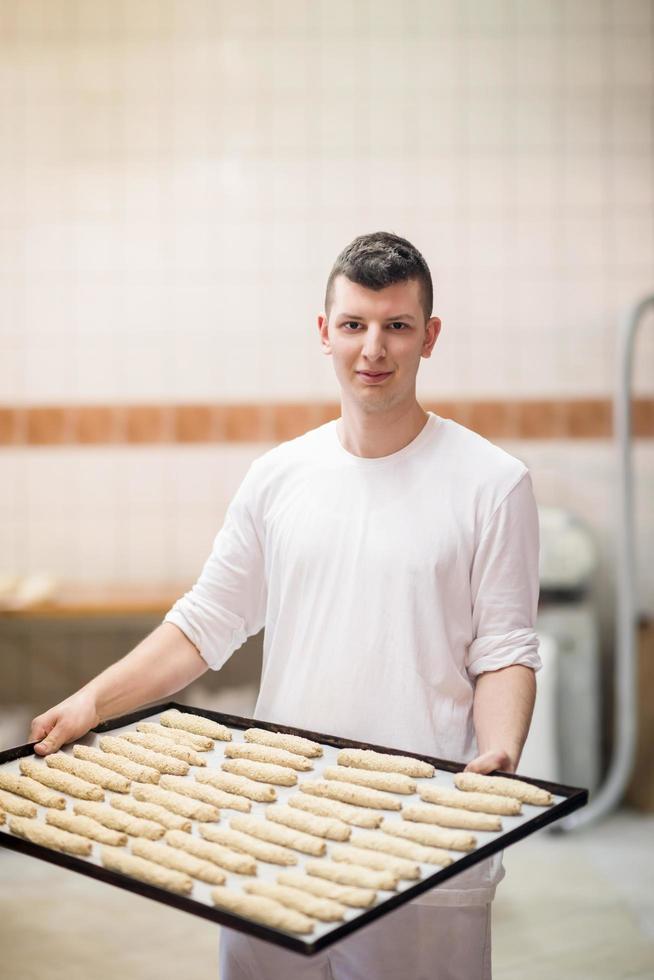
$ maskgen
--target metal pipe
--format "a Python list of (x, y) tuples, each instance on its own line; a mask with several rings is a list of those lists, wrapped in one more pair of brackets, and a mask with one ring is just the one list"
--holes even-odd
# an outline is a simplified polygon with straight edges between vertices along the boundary
[(619, 484), (618, 488), (615, 646), (614, 665), (615, 690), (614, 705), (614, 736), (611, 760), (605, 780), (587, 806), (557, 824), (564, 831), (588, 825), (610, 812), (620, 803), (633, 769), (637, 727), (637, 702), (636, 698), (638, 669), (636, 650), (637, 613), (635, 591), (632, 442), (631, 433), (631, 403), (635, 336), (643, 315), (650, 306), (654, 309), (654, 294), (644, 298), (631, 309), (620, 326), (619, 338), (617, 388), (613, 403), (614, 438), (618, 455)]

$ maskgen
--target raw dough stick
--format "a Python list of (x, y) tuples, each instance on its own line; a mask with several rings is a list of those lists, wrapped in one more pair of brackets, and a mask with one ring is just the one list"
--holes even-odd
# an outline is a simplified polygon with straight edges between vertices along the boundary
[(164, 789), (174, 791), (209, 804), (218, 808), (224, 807), (234, 809), (248, 814), (252, 806), (248, 800), (235, 797), (214, 788), (210, 785), (202, 784), (188, 778), (163, 775), (159, 785)]
[(261, 818), (250, 816), (235, 816), (229, 820), (230, 827), (234, 830), (249, 834), (262, 840), (311, 855), (321, 857), (326, 853), (326, 845), (323, 839), (273, 823)]
[(152, 734), (173, 741), (178, 744), (188, 746), (199, 752), (206, 752), (212, 750), (214, 746), (213, 740), (203, 736), (149, 722), (138, 722), (136, 727), (139, 732)]
[(330, 855), (333, 861), (358, 865), (381, 871), (388, 871), (399, 879), (414, 880), (419, 880), (421, 876), (420, 868), (416, 863), (381, 852), (363, 849), (348, 845), (335, 845), (331, 850)]
[(133, 784), (132, 793), (135, 799), (145, 802), (156, 803), (182, 816), (200, 821), (218, 821), (220, 817), (220, 811), (214, 807), (191, 798), (147, 784)]
[(334, 766), (325, 768), (323, 775), (324, 779), (351, 783), (374, 789), (409, 795), (415, 793), (417, 786), (414, 780), (401, 773), (387, 773), (355, 768), (346, 766)]
[(0, 789), (0, 808), (10, 814), (28, 818), (36, 817), (37, 813), (37, 808), (32, 802), (12, 793)]
[(9, 828), (11, 832), (34, 843), (53, 849), (76, 855), (87, 857), (92, 853), (92, 841), (73, 833), (51, 827), (39, 820), (27, 819), (14, 816), (9, 819)]
[(232, 735), (231, 730), (221, 724), (201, 716), (190, 713), (183, 713), (174, 708), (161, 714), (160, 721), (163, 726), (181, 730), (213, 739), (224, 741), (232, 741)]
[(403, 807), (402, 817), (406, 820), (422, 823), (435, 824), (442, 827), (487, 831), (501, 831), (502, 825), (499, 816), (481, 813), (475, 813), (452, 807), (447, 807), (430, 804), (423, 805), (418, 804)]
[(185, 762), (192, 766), (206, 767), (206, 761), (200, 754), (190, 747), (180, 745), (171, 740), (156, 736), (148, 733), (134, 732), (123, 732), (120, 737), (132, 743), (154, 751), (160, 754), (172, 756)]
[(75, 815), (67, 811), (53, 810), (47, 810), (45, 816), (46, 823), (65, 831), (77, 834), (82, 837), (90, 838), (104, 844), (116, 846), (122, 846), (126, 844), (128, 839), (126, 834), (108, 828), (92, 818), (81, 815)]
[(57, 752), (45, 757), (46, 765), (98, 785), (105, 789), (120, 793), (129, 793), (130, 780), (110, 770), (91, 762), (81, 760), (63, 752)]
[(553, 797), (550, 792), (517, 779), (510, 779), (506, 777), (497, 777), (467, 772), (455, 773), (454, 782), (458, 789), (468, 791), (484, 792), (513, 798), (532, 805), (549, 806), (553, 804)]
[(131, 847), (132, 853), (139, 857), (149, 860), (168, 868), (185, 873), (208, 884), (219, 885), (225, 883), (226, 875), (215, 865), (200, 859), (182, 850), (171, 847), (166, 844), (137, 839), (132, 842)]
[(213, 888), (211, 894), (214, 904), (218, 907), (225, 910), (275, 928), (290, 932), (305, 934), (313, 931), (314, 923), (311, 919), (299, 912), (287, 908), (272, 899), (256, 895), (250, 895), (232, 890), (226, 887)]
[(233, 743), (225, 747), (224, 753), (226, 758), (242, 758), (251, 760), (255, 762), (274, 764), (300, 771), (309, 771), (313, 769), (313, 764), (307, 757), (279, 748), (259, 745), (245, 742), (246, 743)]
[(305, 865), (305, 870), (307, 874), (326, 879), (336, 883), (358, 887), (391, 891), (397, 888), (398, 877), (387, 871), (376, 871), (360, 866), (340, 864), (326, 860), (308, 860)]
[(308, 794), (333, 799), (343, 803), (374, 809), (381, 809), (398, 812), (401, 808), (401, 802), (389, 794), (375, 790), (334, 781), (324, 780), (302, 782), (300, 787), (301, 791)]
[(268, 863), (288, 866), (297, 864), (297, 856), (287, 848), (259, 840), (249, 835), (231, 829), (216, 827), (200, 826), (200, 833), (204, 838), (212, 842), (249, 855)]
[(188, 875), (171, 869), (165, 868), (160, 865), (128, 853), (120, 849), (104, 846), (101, 850), (101, 857), (103, 865), (109, 869), (168, 890), (185, 895), (191, 894), (193, 887), (193, 881)]
[(165, 833), (164, 827), (151, 821), (137, 818), (103, 804), (84, 802), (79, 802), (72, 805), (75, 813), (90, 817), (107, 827), (126, 833), (131, 836), (137, 836), (155, 840), (160, 839)]
[(186, 775), (189, 770), (189, 763), (137, 746), (122, 738), (111, 736), (101, 736), (99, 743), (103, 751), (125, 756), (129, 760), (138, 764), (145, 765), (158, 770), (162, 773), (168, 773), (178, 775)]
[(39, 782), (26, 776), (18, 776), (13, 773), (0, 771), (0, 789), (21, 796), (38, 804), (59, 809), (66, 809), (66, 798), (46, 788)]
[(401, 773), (416, 778), (429, 778), (434, 776), (435, 770), (434, 766), (421, 760), (405, 756), (380, 753), (371, 750), (343, 749), (338, 754), (337, 760), (338, 765), (356, 767), (370, 770)]
[[(30, 758), (20, 759), (19, 767), (23, 774), (51, 788), (81, 799), (100, 801), (104, 799), (104, 792), (101, 787), (87, 782), (67, 773), (49, 769), (45, 764), (37, 762)], [(61, 808), (55, 805), (56, 810)]]
[(257, 866), (256, 861), (252, 856), (231, 850), (219, 844), (210, 842), (178, 831), (169, 831), (166, 835), (166, 841), (173, 846), (179, 848), (204, 860), (210, 861), (228, 871), (235, 873), (254, 876), (257, 872)]
[(221, 768), (225, 771), (232, 774), (241, 775), (259, 782), (263, 782), (286, 786), (291, 786), (297, 784), (297, 773), (292, 769), (268, 763), (264, 763), (243, 759), (235, 759), (224, 761)]
[(347, 841), (351, 834), (351, 828), (345, 823), (336, 819), (318, 816), (310, 813), (297, 810), (285, 805), (275, 804), (266, 808), (265, 815), (267, 819), (305, 833), (335, 841)]
[(75, 744), (73, 748), (73, 754), (75, 758), (93, 762), (110, 769), (124, 776), (130, 780), (155, 783), (159, 781), (160, 771), (149, 766), (138, 765), (128, 760), (123, 756), (101, 751), (97, 748), (89, 746)]
[(310, 876), (299, 872), (285, 871), (277, 875), (277, 883), (299, 889), (310, 894), (335, 901), (354, 908), (367, 908), (374, 904), (377, 891), (342, 885), (320, 878)]
[(195, 781), (208, 784), (229, 794), (249, 799), (258, 802), (274, 802), (277, 798), (277, 793), (274, 786), (261, 784), (245, 777), (216, 770), (197, 772)]
[(420, 786), (417, 791), (421, 799), (426, 802), (478, 812), (503, 815), (517, 815), (523, 811), (520, 800), (485, 793), (465, 792), (455, 789), (442, 788), (437, 786)]
[(432, 864), (440, 866), (447, 866), (453, 863), (453, 858), (444, 850), (425, 846), (405, 839), (392, 837), (384, 834), (365, 831), (356, 831), (351, 840), (352, 846), (385, 853), (421, 863)]
[(382, 821), (382, 816), (370, 810), (353, 806), (333, 800), (306, 795), (299, 794), (288, 799), (288, 804), (293, 807), (320, 816), (335, 818), (353, 826), (368, 828), (378, 828)]
[(393, 836), (402, 837), (423, 845), (460, 851), (472, 851), (476, 846), (476, 839), (473, 835), (463, 831), (443, 829), (434, 826), (418, 825), (405, 821), (392, 821), (384, 820), (381, 828), (383, 832)]
[(283, 749), (310, 758), (322, 757), (323, 750), (320, 744), (300, 736), (278, 732), (271, 732), (263, 729), (251, 728), (244, 731), (245, 741)]
[(304, 913), (321, 921), (329, 922), (342, 921), (346, 910), (343, 905), (332, 900), (316, 897), (305, 891), (287, 886), (261, 881), (244, 882), (243, 889), (248, 893), (261, 895), (279, 902), (287, 907)]
[(117, 809), (136, 817), (157, 823), (168, 829), (172, 829), (190, 833), (192, 829), (192, 824), (191, 820), (174, 813), (157, 804), (138, 801), (129, 797), (112, 797), (109, 803)]

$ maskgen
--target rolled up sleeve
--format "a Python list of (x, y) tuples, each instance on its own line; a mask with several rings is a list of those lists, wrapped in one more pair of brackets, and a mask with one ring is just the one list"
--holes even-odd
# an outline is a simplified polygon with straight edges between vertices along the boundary
[(518, 664), (538, 670), (542, 666), (538, 651), (538, 638), (534, 628), (537, 610), (539, 587), (538, 561), (539, 539), (537, 508), (529, 475), (526, 471), (498, 506), (483, 530), (476, 550), (471, 573), (472, 615), (474, 638), (468, 649), (466, 664), (468, 675), (473, 678), (482, 673)]
[(210, 668), (218, 670), (250, 635), (257, 633), (265, 625), (266, 589), (263, 553), (254, 504), (256, 480), (252, 466), (228, 509), (223, 526), (215, 538), (212, 551), (192, 589), (179, 599), (165, 616), (164, 621), (175, 624), (196, 647)]

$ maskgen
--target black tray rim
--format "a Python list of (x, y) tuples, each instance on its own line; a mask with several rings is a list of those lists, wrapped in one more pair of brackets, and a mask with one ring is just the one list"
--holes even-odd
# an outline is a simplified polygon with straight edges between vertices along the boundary
[[(148, 884), (77, 857), (53, 850), (6, 832), (0, 832), (0, 845), (107, 883), (203, 918), (215, 923), (309, 956), (317, 953), (469, 867), (586, 805), (588, 801), (588, 790), (497, 770), (494, 774), (513, 779), (524, 779), (565, 799), (533, 817), (520, 826), (501, 835), (501, 844), (493, 841), (460, 858), (451, 866), (443, 868), (333, 929), (309, 943), (287, 932), (260, 924), (190, 898)], [(253, 727), (305, 737), (336, 748), (369, 749), (390, 754), (407, 755), (430, 763), (439, 769), (451, 772), (461, 772), (467, 765), (415, 752), (342, 738), (332, 735), (229, 714), (171, 701), (152, 705), (103, 722), (88, 733), (101, 734), (171, 709), (208, 718), (232, 728), (243, 729)], [(0, 751), (0, 765), (33, 754), (34, 742)]]

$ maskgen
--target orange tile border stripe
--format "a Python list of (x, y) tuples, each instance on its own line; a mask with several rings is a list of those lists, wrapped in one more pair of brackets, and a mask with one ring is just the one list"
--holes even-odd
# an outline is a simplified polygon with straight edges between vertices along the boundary
[[(340, 412), (339, 403), (297, 403), (98, 405), (0, 406), (0, 446), (78, 446), (277, 442), (287, 440), (338, 416)], [(424, 406), (442, 416), (451, 418), (491, 439), (520, 439), (537, 440), (560, 439), (609, 439), (612, 434), (612, 406), (609, 398), (590, 399), (488, 400), (424, 401)], [(636, 398), (633, 403), (633, 433), (638, 438), (654, 438), (654, 398)]]

